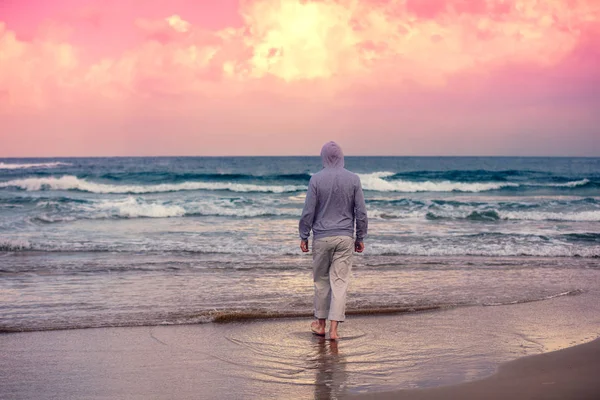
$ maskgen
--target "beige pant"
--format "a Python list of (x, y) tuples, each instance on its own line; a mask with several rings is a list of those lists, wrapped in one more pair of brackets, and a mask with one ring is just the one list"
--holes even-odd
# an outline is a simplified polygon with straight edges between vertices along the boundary
[(314, 303), (315, 313), (315, 317), (319, 319), (327, 319), (335, 321), (345, 321), (345, 314), (346, 294), (351, 273), (353, 251), (354, 249), (354, 238), (347, 236), (334, 236), (313, 240), (313, 272), (315, 292)]

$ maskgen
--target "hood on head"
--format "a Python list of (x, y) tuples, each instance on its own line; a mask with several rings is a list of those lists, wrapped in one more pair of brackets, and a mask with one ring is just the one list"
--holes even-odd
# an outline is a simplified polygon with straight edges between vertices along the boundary
[(337, 167), (344, 168), (344, 156), (341, 148), (336, 142), (330, 141), (323, 146), (321, 152), (322, 163), (324, 168)]

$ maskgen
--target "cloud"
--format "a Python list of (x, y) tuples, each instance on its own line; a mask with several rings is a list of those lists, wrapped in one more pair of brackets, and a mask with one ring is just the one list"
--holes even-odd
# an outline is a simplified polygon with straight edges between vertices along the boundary
[(160, 20), (150, 20), (141, 18), (136, 20), (135, 23), (136, 27), (144, 34), (146, 40), (152, 40), (164, 43), (175, 41), (186, 36), (182, 36), (189, 32), (191, 27), (190, 23), (184, 20), (178, 15), (176, 14)]
[(68, 43), (51, 39), (40, 38), (29, 41), (20, 41), (14, 33), (6, 28), (5, 24), (0, 22), (0, 92), (4, 93), (3, 100), (0, 104), (0, 109), (18, 109), (24, 107), (46, 107), (49, 99), (60, 101), (65, 99), (63, 90), (68, 91), (77, 85), (77, 72), (79, 67), (76, 49)]
[[(142, 103), (170, 109), (180, 101), (190, 105), (210, 98), (261, 97), (333, 98), (352, 93), (356, 87), (408, 93), (413, 90), (441, 90), (466, 73), (489, 81), (497, 71), (514, 65), (543, 70), (558, 66), (579, 48), (588, 33), (597, 27), (600, 16), (600, 3), (593, 0), (555, 0), (551, 1), (509, 0), (392, 0), (388, 1), (326, 0), (243, 0), (239, 10), (244, 24), (217, 30), (207, 30), (188, 21), (185, 15), (167, 14), (162, 18), (131, 18), (130, 26), (141, 38), (126, 50), (96, 59), (85, 57), (86, 47), (69, 42), (66, 34), (43, 33), (29, 40), (21, 39), (4, 24), (0, 24), (0, 112), (13, 112), (18, 109), (40, 109), (72, 103), (127, 105)], [(102, 15), (102, 24), (94, 9), (88, 7), (81, 14), (83, 19), (92, 21), (97, 28), (110, 29), (110, 16)], [(577, 76), (577, 66), (568, 71)]]

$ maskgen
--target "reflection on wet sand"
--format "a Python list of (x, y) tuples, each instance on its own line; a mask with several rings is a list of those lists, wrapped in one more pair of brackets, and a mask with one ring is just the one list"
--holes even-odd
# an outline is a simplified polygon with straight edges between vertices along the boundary
[(547, 301), (499, 307), (474, 307), (390, 317), (355, 317), (343, 326), (341, 341), (333, 342), (311, 335), (306, 319), (223, 324), (55, 331), (0, 335), (4, 363), (0, 364), (0, 398), (32, 398), (36, 399), (99, 398), (258, 399), (340, 399), (356, 394), (407, 388), (424, 388), (447, 385), (478, 379), (492, 374), (500, 363), (555, 348), (592, 340), (598, 336), (600, 303), (597, 289), (578, 296), (569, 296)]
[(346, 366), (347, 362), (343, 354), (339, 350), (338, 345), (338, 341), (332, 341), (317, 337), (315, 347), (316, 347), (318, 356), (316, 360), (316, 373), (314, 389), (314, 399), (336, 399), (341, 398), (345, 391), (347, 377)]

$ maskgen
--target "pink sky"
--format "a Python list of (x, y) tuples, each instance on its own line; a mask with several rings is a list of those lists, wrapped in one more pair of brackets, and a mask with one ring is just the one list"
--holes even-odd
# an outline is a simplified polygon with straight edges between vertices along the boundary
[(324, 141), (337, 140), (349, 155), (600, 155), (600, 0), (167, 0), (1, 0), (0, 5), (0, 157), (152, 155), (317, 155)]

